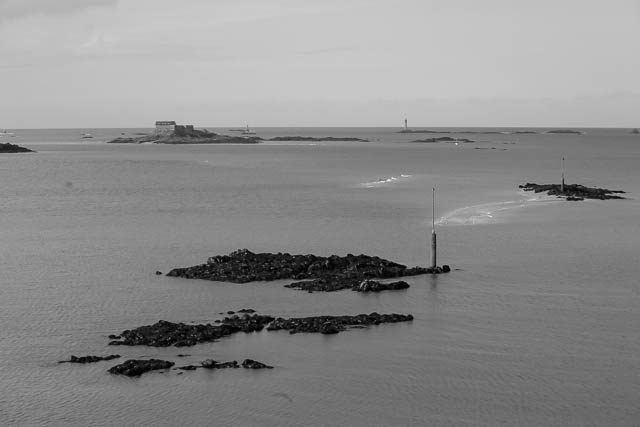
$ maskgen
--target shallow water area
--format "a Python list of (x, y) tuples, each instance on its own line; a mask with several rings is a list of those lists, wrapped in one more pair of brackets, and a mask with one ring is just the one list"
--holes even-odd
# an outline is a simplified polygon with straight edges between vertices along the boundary
[[(508, 134), (478, 135), (476, 144), (416, 144), (413, 137), (385, 128), (271, 129), (255, 129), (262, 136), (295, 135), (364, 137), (371, 142), (177, 146), (104, 144), (105, 140), (141, 129), (18, 130), (12, 142), (39, 152), (0, 157), (0, 259), (2, 271), (0, 309), (0, 352), (6, 368), (1, 380), (0, 425), (110, 425), (350, 425), (354, 426), (423, 425), (487, 426), (592, 425), (634, 425), (639, 418), (640, 292), (637, 269), (639, 239), (640, 144), (623, 129), (588, 129), (583, 136), (538, 134), (513, 136)], [(283, 288), (287, 281), (236, 284), (172, 278), (154, 273), (205, 262), (208, 257), (246, 247), (255, 252), (375, 255), (411, 266), (428, 263), (432, 190), (435, 186), (439, 263), (453, 266), (451, 274), (405, 277), (411, 289), (365, 296), (357, 292), (309, 293)], [(244, 308), (282, 317), (371, 313), (411, 313), (415, 321), (353, 330), (330, 336), (271, 332), (240, 334), (212, 343), (180, 348), (108, 346), (108, 335), (162, 320), (203, 324), (224, 317), (219, 313)], [(255, 359), (276, 367), (269, 371), (234, 370), (152, 373), (133, 379), (109, 375), (106, 369), (129, 358), (152, 358), (176, 361), (176, 367), (208, 360)], [(567, 157), (567, 181), (627, 191), (626, 200), (568, 202), (518, 190), (526, 182), (551, 182), (558, 178), (561, 156)], [(123, 358), (89, 365), (56, 364), (70, 356), (121, 354)], [(474, 146), (508, 148), (504, 150), (474, 150)], [(87, 131), (96, 138), (78, 140)]]

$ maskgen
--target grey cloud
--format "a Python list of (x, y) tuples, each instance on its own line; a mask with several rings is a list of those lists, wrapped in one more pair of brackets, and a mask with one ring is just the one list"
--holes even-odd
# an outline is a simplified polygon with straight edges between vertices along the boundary
[(115, 6), (119, 0), (0, 0), (0, 21), (42, 15), (65, 14), (98, 7), (104, 7)]

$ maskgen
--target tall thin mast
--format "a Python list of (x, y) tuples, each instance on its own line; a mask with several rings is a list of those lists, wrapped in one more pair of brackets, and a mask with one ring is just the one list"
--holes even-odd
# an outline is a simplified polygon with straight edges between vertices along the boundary
[(435, 271), (437, 266), (436, 243), (435, 220), (435, 188), (432, 188), (432, 222), (431, 245), (431, 268)]
[(560, 188), (561, 193), (564, 193), (564, 184), (565, 186), (564, 173), (565, 167), (564, 165), (565, 159), (563, 156), (562, 161), (562, 173), (561, 190)]

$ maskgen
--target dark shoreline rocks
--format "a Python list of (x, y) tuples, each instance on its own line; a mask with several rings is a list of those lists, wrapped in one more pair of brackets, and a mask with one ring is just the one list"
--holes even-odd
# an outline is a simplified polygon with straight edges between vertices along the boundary
[(611, 190), (600, 188), (593, 188), (587, 187), (577, 184), (564, 184), (564, 191), (561, 191), (561, 184), (543, 184), (527, 183), (518, 187), (524, 190), (524, 191), (545, 192), (549, 195), (564, 197), (569, 201), (581, 201), (585, 199), (597, 199), (601, 200), (614, 199), (625, 199), (624, 197), (616, 195), (626, 192), (619, 190)]
[(333, 141), (338, 142), (350, 141), (359, 142), (369, 142), (369, 140), (355, 137), (317, 137), (295, 136), (280, 136), (266, 139), (266, 141), (298, 141), (321, 142), (329, 142)]
[(17, 153), (36, 152), (34, 151), (29, 149), (15, 144), (7, 143), (0, 143), (0, 153)]
[(131, 377), (143, 375), (141, 374), (154, 370), (170, 369), (176, 363), (158, 359), (140, 360), (130, 359), (123, 363), (115, 366), (109, 369), (108, 372), (112, 374), (123, 375)]
[(472, 143), (476, 142), (473, 140), (462, 138), (455, 138), (444, 136), (446, 137), (439, 137), (429, 138), (421, 140), (414, 140), (410, 142), (417, 143), (436, 143), (441, 142), (458, 143)]
[(70, 360), (62, 361), (57, 362), (59, 363), (75, 363), (82, 364), (93, 363), (101, 361), (106, 361), (118, 358), (121, 356), (115, 353), (114, 355), (104, 356), (105, 357), (91, 355), (87, 356), (77, 357), (71, 354)]
[(174, 268), (166, 276), (238, 283), (292, 279), (299, 282), (284, 286), (291, 288), (300, 288), (299, 281), (314, 281), (319, 290), (332, 291), (349, 288), (366, 279), (383, 279), (424, 274), (438, 274), (448, 272), (449, 268), (430, 268), (416, 267), (412, 268), (373, 256), (349, 254), (343, 257), (333, 255), (326, 257), (311, 255), (293, 255), (286, 253), (255, 253), (243, 248), (226, 255), (210, 257), (206, 264), (183, 268)]
[(346, 330), (348, 326), (363, 326), (414, 320), (412, 315), (392, 314), (379, 314), (374, 312), (370, 314), (362, 314), (354, 316), (316, 316), (297, 318), (275, 318), (271, 316), (253, 315), (246, 314), (241, 317), (235, 315), (223, 319), (219, 325), (206, 324), (188, 325), (181, 323), (174, 323), (161, 320), (155, 324), (140, 327), (122, 332), (120, 341), (111, 341), (108, 345), (125, 345), (130, 346), (143, 345), (157, 347), (176, 347), (191, 346), (204, 342), (212, 342), (220, 338), (240, 332), (247, 332), (262, 331), (265, 327), (269, 331), (286, 329), (292, 333), (301, 332), (337, 333)]

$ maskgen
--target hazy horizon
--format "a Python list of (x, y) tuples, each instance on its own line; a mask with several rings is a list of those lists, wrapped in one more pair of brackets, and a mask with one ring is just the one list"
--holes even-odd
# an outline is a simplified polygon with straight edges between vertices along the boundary
[(633, 0), (595, 1), (485, 1), (402, 0), (397, 2), (353, 0), (316, 2), (308, 0), (214, 0), (58, 0), (0, 0), (0, 124), (0, 128), (150, 127), (158, 119), (211, 127), (249, 124), (254, 127), (400, 126), (406, 117), (413, 126), (454, 127), (638, 127), (640, 106), (639, 3)]

